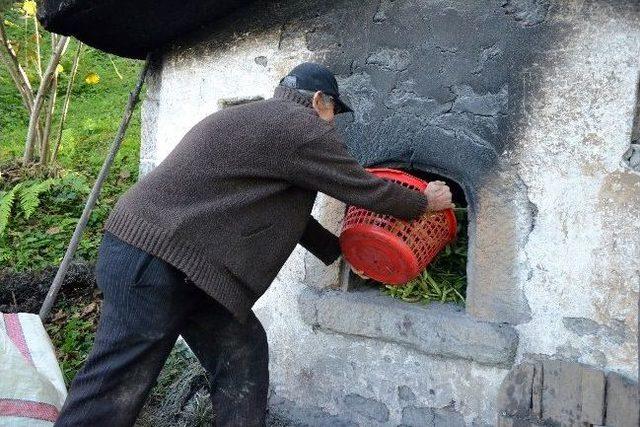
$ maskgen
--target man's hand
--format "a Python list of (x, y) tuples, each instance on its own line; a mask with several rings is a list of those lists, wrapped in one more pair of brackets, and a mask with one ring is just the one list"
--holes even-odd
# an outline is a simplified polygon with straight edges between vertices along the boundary
[(427, 198), (427, 211), (438, 211), (455, 207), (455, 206), (452, 202), (452, 195), (448, 186), (443, 181), (431, 181), (428, 185), (424, 192)]

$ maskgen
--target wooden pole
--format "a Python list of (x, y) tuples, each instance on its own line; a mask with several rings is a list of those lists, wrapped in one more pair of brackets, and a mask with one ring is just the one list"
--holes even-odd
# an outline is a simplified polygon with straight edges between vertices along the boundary
[(120, 146), (138, 100), (149, 66), (149, 55), (141, 71), (136, 85), (134, 89), (130, 94), (126, 108), (117, 133), (113, 141), (109, 152), (103, 164), (86, 203), (82, 214), (77, 224), (70, 242), (59, 268), (39, 313), (40, 318), (44, 322), (50, 313), (52, 307), (58, 294), (71, 261), (78, 246), (83, 232), (86, 227), (89, 217), (98, 197), (104, 182), (106, 178)]

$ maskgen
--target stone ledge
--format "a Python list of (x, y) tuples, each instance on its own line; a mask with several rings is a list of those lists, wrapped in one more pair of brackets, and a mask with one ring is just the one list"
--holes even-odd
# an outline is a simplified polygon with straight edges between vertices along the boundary
[(503, 367), (509, 367), (513, 364), (518, 344), (518, 336), (514, 328), (508, 325), (475, 320), (460, 308), (452, 305), (421, 305), (405, 303), (380, 294), (376, 288), (351, 292), (333, 291), (319, 292), (307, 287), (299, 296), (299, 307), (303, 320), (312, 326), (329, 331), (381, 340), (406, 346), (427, 354), (447, 358), (467, 359), (482, 364)]

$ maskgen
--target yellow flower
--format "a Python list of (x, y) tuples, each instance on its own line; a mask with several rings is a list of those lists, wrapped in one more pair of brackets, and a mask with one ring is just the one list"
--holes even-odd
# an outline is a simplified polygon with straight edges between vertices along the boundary
[(89, 73), (85, 78), (85, 82), (88, 84), (95, 84), (99, 83), (100, 79), (100, 76), (96, 73)]
[(58, 74), (64, 72), (64, 67), (60, 64), (59, 63), (56, 67), (56, 71), (55, 69), (56, 74)]
[(37, 7), (36, 2), (33, 0), (27, 0), (25, 1), (24, 1), (21, 8), (24, 13), (28, 16), (35, 16)]

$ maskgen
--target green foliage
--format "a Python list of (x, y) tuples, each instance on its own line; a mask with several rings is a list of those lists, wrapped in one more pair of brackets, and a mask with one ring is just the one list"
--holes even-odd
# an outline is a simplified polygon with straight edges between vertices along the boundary
[(188, 347), (179, 342), (173, 349), (164, 366), (162, 371), (157, 380), (156, 384), (150, 394), (149, 398), (152, 402), (157, 403), (167, 394), (170, 389), (180, 378), (183, 374), (196, 360)]
[(55, 179), (47, 179), (41, 182), (21, 182), (17, 184), (12, 188), (4, 192), (0, 200), (0, 237), (3, 235), (9, 223), (14, 204), (14, 200), (17, 198), (22, 209), (22, 215), (27, 219), (34, 213), (40, 202), (40, 195), (50, 189), (55, 182)]
[(9, 222), (15, 198), (17, 199), (21, 208), (21, 215), (26, 221), (33, 215), (39, 205), (43, 196), (53, 188), (62, 193), (64, 197), (68, 197), (64, 190), (69, 188), (76, 190), (88, 191), (88, 186), (85, 184), (81, 186), (78, 175), (71, 173), (62, 178), (49, 178), (42, 181), (22, 181), (6, 192), (0, 201), (0, 238), (3, 235)]
[(173, 349), (166, 362), (136, 422), (137, 427), (171, 426), (182, 427), (199, 427), (210, 426), (213, 415), (209, 391), (209, 384), (205, 385), (202, 380), (206, 380), (204, 369), (198, 364), (198, 360), (184, 343), (178, 342)]
[[(141, 62), (115, 57), (85, 46), (77, 77), (72, 90), (72, 100), (64, 131), (57, 164), (54, 169), (42, 171), (21, 170), (16, 173), (15, 159), (21, 158), (28, 122), (28, 116), (5, 68), (0, 64), (0, 166), (0, 260), (2, 266), (17, 270), (40, 269), (60, 262), (82, 210), (91, 186), (95, 180), (120, 121), (129, 92), (136, 82)], [(140, 131), (140, 118), (138, 109), (134, 115), (108, 178), (81, 241), (77, 256), (89, 260), (94, 259), (102, 234), (102, 226), (117, 198), (137, 180), (139, 157)], [(27, 71), (34, 83), (38, 79), (33, 72), (33, 58), (27, 55), (32, 46), (32, 20), (24, 20), (13, 8), (4, 17), (13, 24), (6, 26), (22, 61), (32, 61)], [(64, 70), (59, 76), (58, 97), (64, 96), (72, 64), (72, 55), (66, 55), (61, 62)], [(9, 196), (8, 192), (19, 183), (26, 189), (24, 204), (17, 192)], [(100, 83), (87, 84), (84, 79), (90, 72), (100, 75)], [(43, 31), (43, 56), (47, 58), (49, 46), (47, 33)], [(57, 108), (54, 118), (53, 134), (57, 136), (57, 125), (61, 108)], [(68, 52), (76, 51), (76, 40), (69, 45)]]
[[(91, 188), (90, 183), (94, 178), (78, 172), (63, 172), (60, 177), (23, 181), (10, 190), (20, 202), (21, 209), (16, 208), (17, 203), (12, 201), (13, 209), (9, 224), (4, 233), (0, 235), (0, 257), (5, 265), (15, 270), (40, 269), (50, 265), (57, 265), (63, 256)], [(103, 193), (89, 219), (88, 225), (78, 250), (78, 256), (85, 259), (94, 259), (102, 234), (102, 226), (112, 207), (120, 193), (135, 181), (135, 175), (129, 172), (126, 158), (124, 164), (120, 163), (114, 169), (115, 176), (109, 177)], [(3, 203), (0, 209), (3, 213), (9, 204), (7, 193), (2, 199)]]
[[(79, 62), (78, 72), (71, 93), (71, 101), (63, 135), (59, 162), (67, 169), (80, 170), (71, 163), (79, 160), (84, 164), (100, 159), (116, 131), (130, 91), (136, 82), (141, 65), (140, 61), (117, 57), (86, 46)], [(22, 154), (29, 117), (18, 93), (5, 67), (0, 62), (0, 150), (0, 159), (18, 158)], [(33, 18), (25, 18), (17, 6), (4, 13), (8, 35), (33, 86), (37, 88), (38, 76), (36, 65), (34, 27)], [(78, 41), (72, 39), (60, 63), (63, 69), (58, 75), (57, 98), (62, 103), (71, 74), (74, 53), (77, 48)], [(139, 141), (139, 118), (134, 115), (122, 147), (128, 151), (127, 145), (136, 145)], [(48, 59), (51, 51), (50, 34), (41, 28), (41, 37), (42, 60)], [(53, 144), (58, 131), (58, 125), (62, 108), (58, 107), (55, 111), (52, 128)], [(98, 84), (87, 83), (86, 76), (97, 74), (101, 78)]]
[(8, 9), (13, 3), (13, 1), (11, 0), (0, 0), (0, 13), (1, 13)]
[[(82, 211), (88, 195), (119, 125), (129, 94), (137, 79), (142, 62), (113, 56), (85, 46), (71, 93), (71, 101), (56, 165), (46, 169), (23, 168), (15, 161), (21, 157), (29, 120), (27, 112), (6, 68), (0, 62), (0, 266), (16, 271), (37, 270), (60, 263)], [(94, 260), (102, 237), (103, 224), (118, 197), (136, 182), (138, 174), (140, 135), (140, 114), (136, 110), (79, 246), (76, 258)], [(67, 385), (85, 361), (93, 340), (98, 312), (86, 313), (87, 301), (65, 300), (63, 295), (56, 304), (64, 316), (45, 325), (57, 352)], [(3, 12), (8, 35), (33, 87), (37, 88), (38, 80), (33, 17), (25, 18), (15, 6)], [(62, 71), (58, 75), (57, 100), (63, 100), (71, 74), (73, 55), (67, 54), (61, 60)], [(51, 51), (50, 34), (40, 28), (42, 57), (46, 61)], [(52, 123), (52, 146), (56, 140), (62, 108), (56, 108)], [(78, 41), (72, 40), (67, 49), (67, 53), (76, 51)], [(0, 7), (8, 4), (0, 0)]]
[(40, 182), (38, 182), (26, 187), (22, 187), (19, 194), (21, 209), (26, 220), (33, 214), (40, 203), (40, 195), (48, 191), (57, 180), (50, 178)]
[(0, 237), (4, 232), (4, 231), (8, 225), (15, 198), (16, 190), (18, 186), (16, 186), (7, 191), (0, 193)]
[(408, 302), (441, 302), (464, 303), (466, 291), (466, 266), (468, 239), (467, 234), (467, 228), (468, 222), (466, 209), (459, 208), (455, 210), (458, 223), (458, 238), (443, 250), (419, 277), (402, 286), (384, 286), (383, 292), (392, 297), (401, 299)]
[(47, 331), (56, 349), (58, 359), (66, 385), (70, 384), (77, 372), (84, 364), (92, 346), (94, 340), (96, 327), (96, 316), (89, 317), (82, 314), (83, 306), (67, 306), (62, 309), (71, 314), (62, 321), (47, 324)]
[(409, 302), (433, 302), (431, 301), (460, 303), (464, 302), (464, 289), (466, 284), (465, 277), (447, 272), (438, 272), (432, 275), (429, 270), (425, 270), (420, 276), (402, 287), (392, 286), (385, 286), (385, 292), (389, 295), (403, 300)]

